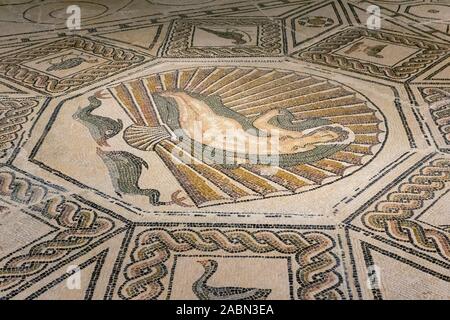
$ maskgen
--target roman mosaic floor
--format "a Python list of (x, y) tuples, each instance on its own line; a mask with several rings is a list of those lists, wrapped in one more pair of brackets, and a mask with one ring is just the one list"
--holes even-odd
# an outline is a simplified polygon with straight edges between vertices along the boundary
[[(219, 299), (450, 299), (450, 2), (428, 0), (405, 1), (315, 0), (97, 0), (77, 1), (0, 0), (0, 299)], [(194, 140), (196, 148), (189, 149), (185, 137), (196, 130), (194, 121), (219, 129), (228, 125), (260, 131), (278, 127), (283, 133), (277, 165), (269, 165), (263, 156), (251, 161), (249, 146), (243, 149), (240, 163), (226, 163), (218, 150)], [(81, 30), (71, 31), (66, 27), (67, 5), (81, 6)], [(366, 11), (374, 3), (380, 7), (380, 13)]]

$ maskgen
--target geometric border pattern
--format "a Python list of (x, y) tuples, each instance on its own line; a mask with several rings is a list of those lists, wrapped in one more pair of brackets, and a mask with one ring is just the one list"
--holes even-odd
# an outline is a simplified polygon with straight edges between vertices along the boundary
[(450, 118), (449, 114), (450, 108), (450, 88), (427, 87), (425, 88), (420, 88), (420, 92), (425, 101), (429, 104), (429, 109), (428, 111), (433, 121), (433, 126), (435, 126), (440, 134), (440, 136), (436, 137), (436, 141), (441, 151), (450, 152)]
[(8, 155), (8, 151), (14, 147), (16, 143), (15, 141), (19, 138), (19, 133), (23, 130), (23, 126), (28, 122), (30, 117), (39, 104), (39, 100), (31, 98), (16, 99), (0, 98), (0, 160)]
[(275, 232), (267, 230), (250, 231), (241, 229), (235, 230), (205, 229), (201, 230), (185, 229), (171, 230), (155, 228), (141, 232), (137, 237), (131, 256), (132, 262), (125, 267), (125, 281), (119, 289), (119, 296), (124, 299), (156, 299), (160, 296), (164, 289), (161, 279), (167, 275), (167, 266), (163, 263), (168, 260), (173, 252), (187, 252), (194, 249), (204, 252), (211, 252), (222, 250), (228, 253), (252, 252), (261, 254), (265, 253), (276, 252), (288, 255), (295, 255), (295, 259), (299, 267), (296, 273), (296, 278), (299, 285), (297, 292), (297, 299), (343, 299), (343, 293), (339, 288), (343, 281), (336, 269), (339, 265), (339, 261), (336, 255), (331, 251), (335, 246), (335, 241), (329, 236), (323, 233), (314, 231), (301, 233), (292, 230)]
[(363, 209), (362, 214), (359, 210), (353, 216), (361, 214), (361, 220), (363, 226), (369, 230), (386, 236), (395, 242), (406, 243), (421, 251), (431, 253), (436, 253), (446, 260), (450, 262), (450, 233), (440, 229), (432, 228), (428, 225), (424, 225), (414, 219), (416, 212), (424, 207), (425, 201), (429, 201), (435, 198), (437, 192), (448, 189), (450, 180), (450, 159), (444, 158), (437, 158), (425, 163), (421, 161), (416, 173), (411, 173), (405, 177), (400, 184), (398, 179), (394, 182), (399, 183), (397, 188), (391, 191), (373, 203), (371, 199), (367, 204), (373, 204), (370, 210)]

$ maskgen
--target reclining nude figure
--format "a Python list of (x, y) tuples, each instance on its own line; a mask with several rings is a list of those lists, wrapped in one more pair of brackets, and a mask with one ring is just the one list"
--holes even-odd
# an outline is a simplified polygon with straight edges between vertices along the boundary
[[(160, 96), (173, 98), (179, 108), (179, 120), (180, 126), (191, 139), (212, 147), (229, 151), (247, 154), (251, 151), (258, 150), (258, 153), (275, 152), (281, 154), (291, 154), (308, 151), (324, 144), (349, 144), (353, 136), (350, 130), (338, 124), (329, 124), (307, 129), (301, 131), (284, 129), (274, 125), (269, 122), (272, 118), (282, 113), (281, 109), (271, 109), (259, 115), (252, 123), (253, 127), (260, 131), (253, 134), (243, 129), (242, 124), (233, 118), (220, 115), (213, 111), (207, 103), (184, 92), (163, 92)], [(275, 146), (272, 139), (274, 135), (278, 139)], [(201, 141), (197, 141), (200, 135)]]

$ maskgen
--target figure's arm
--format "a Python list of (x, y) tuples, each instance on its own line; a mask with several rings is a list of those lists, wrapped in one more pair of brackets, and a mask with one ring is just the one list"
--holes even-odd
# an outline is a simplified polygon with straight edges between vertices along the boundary
[(272, 109), (262, 114), (257, 118), (254, 120), (253, 125), (255, 128), (266, 131), (271, 130), (277, 130), (281, 129), (269, 123), (270, 119), (271, 119), (279, 114), (279, 110), (277, 109)]

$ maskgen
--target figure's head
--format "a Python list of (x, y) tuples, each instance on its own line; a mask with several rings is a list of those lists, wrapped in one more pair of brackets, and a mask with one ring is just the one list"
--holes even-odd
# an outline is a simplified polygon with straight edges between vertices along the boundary
[(279, 152), (277, 153), (282, 154), (291, 154), (299, 152), (303, 149), (305, 148), (305, 142), (301, 139), (288, 135), (284, 135), (279, 138), (278, 148)]
[(308, 136), (313, 137), (316, 141), (316, 143), (325, 143), (329, 144), (334, 143), (342, 143), (349, 139), (349, 132), (343, 128), (339, 126), (325, 126), (308, 134)]

